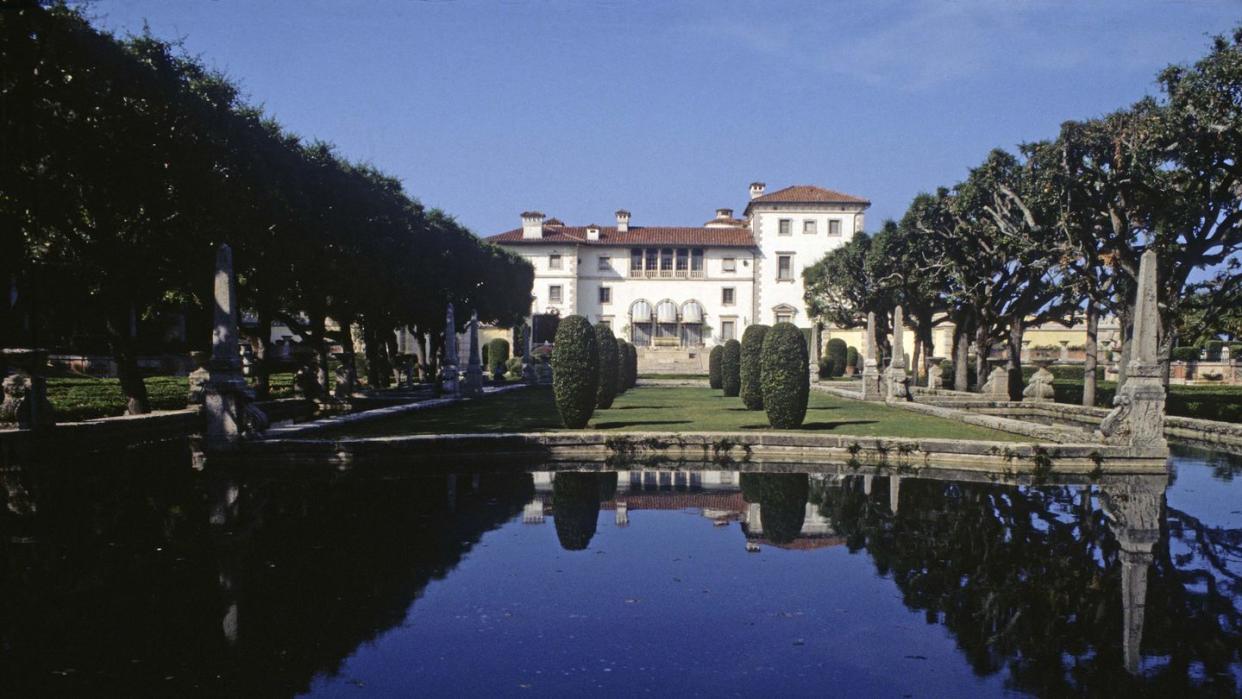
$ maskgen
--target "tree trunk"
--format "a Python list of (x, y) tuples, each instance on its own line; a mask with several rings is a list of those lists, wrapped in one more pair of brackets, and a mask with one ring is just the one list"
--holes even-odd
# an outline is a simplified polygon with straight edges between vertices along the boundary
[(400, 357), (400, 348), (397, 339), (396, 329), (389, 328), (384, 331), (382, 346), (384, 351), (388, 375), (391, 379), (392, 384), (400, 388), (400, 375), (398, 369), (398, 361)]
[(1095, 302), (1088, 299), (1086, 309), (1086, 333), (1083, 394), (1082, 401), (1083, 406), (1091, 407), (1095, 406), (1097, 381), (1098, 321), (1098, 311)]
[(367, 361), (367, 369), (366, 376), (368, 384), (371, 388), (381, 388), (385, 386), (380, 374), (381, 363), (380, 358), (380, 344), (377, 339), (378, 333), (372, 328), (372, 323), (369, 322), (363, 325), (364, 351)]
[(136, 349), (131, 334), (131, 309), (127, 307), (122, 311), (110, 314), (106, 324), (111, 348), (117, 367), (117, 372), (121, 390), (127, 401), (127, 414), (132, 415), (146, 414), (150, 412), (150, 403), (148, 394), (138, 366)]
[(270, 399), (270, 385), (271, 363), (273, 355), (271, 348), (271, 336), (272, 314), (269, 310), (260, 308), (258, 312), (258, 325), (256, 334), (252, 343), (255, 359), (252, 370), (256, 400), (264, 400)]
[(328, 343), (326, 335), (326, 323), (325, 312), (317, 311), (310, 314), (310, 327), (312, 335), (310, 339), (313, 343), (317, 363), (316, 372), (316, 380), (319, 385), (320, 395), (327, 395), (329, 386), (328, 369)]
[(917, 337), (915, 339), (911, 367), (914, 373), (912, 384), (918, 386), (920, 377), (919, 370), (921, 365), (922, 351), (922, 339)]
[(969, 331), (964, 325), (960, 325), (955, 328), (954, 369), (954, 390), (964, 392), (969, 390)]
[(1121, 337), (1120, 359), (1118, 365), (1116, 391), (1115, 395), (1120, 393), (1120, 390), (1124, 384), (1127, 376), (1131, 345), (1131, 332), (1130, 321), (1132, 317), (1132, 308), (1126, 305), (1118, 315), (1119, 329)]
[(981, 322), (979, 326), (976, 330), (976, 383), (978, 387), (982, 387), (988, 375), (988, 362), (990, 354), (990, 338), (986, 327)]
[(1007, 367), (1009, 396), (1011, 401), (1021, 401), (1024, 385), (1021, 360), (1022, 340), (1024, 333), (1024, 321), (1020, 318), (1015, 318), (1010, 321), (1007, 341), (1008, 357)]

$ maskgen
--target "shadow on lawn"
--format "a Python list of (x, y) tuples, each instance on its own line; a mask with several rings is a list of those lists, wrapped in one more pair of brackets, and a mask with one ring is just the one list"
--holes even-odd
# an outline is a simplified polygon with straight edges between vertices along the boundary
[[(847, 425), (855, 425), (874, 424), (878, 421), (872, 420), (843, 420), (831, 422), (808, 422), (804, 423), (797, 429), (802, 430), (832, 430), (840, 426)], [(754, 424), (752, 425), (742, 425), (739, 429), (750, 430), (769, 430), (773, 429), (769, 424)]]
[(662, 420), (648, 421), (639, 420), (627, 422), (621, 421), (596, 423), (592, 426), (598, 429), (611, 429), (645, 425), (663, 425), (690, 424), (690, 420)]
[(664, 405), (629, 405), (625, 406), (615, 406), (609, 409), (622, 410), (647, 409), (655, 410), (660, 409), (666, 409), (670, 406)]

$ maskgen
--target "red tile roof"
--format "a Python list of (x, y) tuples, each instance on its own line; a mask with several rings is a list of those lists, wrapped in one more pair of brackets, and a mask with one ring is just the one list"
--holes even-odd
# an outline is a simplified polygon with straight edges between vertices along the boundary
[(870, 205), (870, 201), (859, 197), (811, 185), (796, 185), (762, 195), (751, 200), (747, 208), (756, 203), (830, 203), (861, 204)]
[(522, 229), (518, 228), (485, 238), (487, 242), (505, 245), (524, 244), (568, 243), (590, 245), (647, 245), (741, 247), (754, 247), (756, 243), (748, 227), (720, 227), (716, 228), (690, 227), (630, 226), (627, 232), (618, 232), (616, 226), (600, 227), (599, 240), (587, 240), (586, 226), (549, 226), (545, 224), (542, 238), (532, 239), (523, 238)]

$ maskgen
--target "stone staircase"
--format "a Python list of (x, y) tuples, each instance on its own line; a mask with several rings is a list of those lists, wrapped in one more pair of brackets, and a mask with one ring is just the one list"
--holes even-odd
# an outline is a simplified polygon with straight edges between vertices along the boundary
[(662, 348), (638, 347), (638, 373), (643, 374), (707, 374), (710, 347), (688, 348)]

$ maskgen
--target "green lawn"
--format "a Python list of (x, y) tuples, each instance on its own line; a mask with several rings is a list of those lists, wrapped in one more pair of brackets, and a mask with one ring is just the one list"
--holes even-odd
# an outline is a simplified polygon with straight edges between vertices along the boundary
[[(70, 422), (124, 414), (126, 403), (117, 379), (80, 376), (68, 376), (48, 378), (48, 396), (60, 422)], [(164, 376), (152, 376), (144, 379), (153, 410), (171, 410), (185, 408), (188, 394), (188, 377)], [(273, 398), (292, 396), (292, 374), (273, 374), (271, 381)]]
[[(620, 396), (609, 410), (597, 410), (587, 429), (611, 431), (733, 431), (770, 430), (763, 411), (746, 411), (739, 398), (724, 398), (718, 390), (694, 387), (637, 387)], [(531, 432), (563, 430), (550, 389), (532, 389), (425, 411), (416, 412), (386, 420), (346, 428), (329, 433), (338, 436), (386, 436), (408, 434)], [(865, 403), (812, 391), (803, 430), (837, 434), (918, 438), (927, 437), (1001, 441), (1030, 441), (1029, 437), (1006, 433), (872, 403)]]

